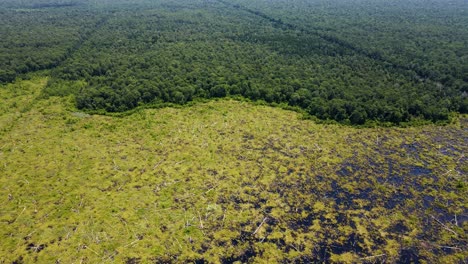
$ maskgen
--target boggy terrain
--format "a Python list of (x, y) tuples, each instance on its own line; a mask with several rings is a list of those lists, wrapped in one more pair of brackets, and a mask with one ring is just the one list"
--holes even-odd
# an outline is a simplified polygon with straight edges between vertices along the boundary
[(169, 263), (173, 262), (214, 263), (334, 262), (339, 263), (464, 263), (468, 257), (467, 238), (468, 221), (467, 202), (467, 119), (461, 116), (458, 122), (447, 126), (432, 125), (408, 128), (355, 128), (339, 125), (325, 125), (302, 119), (298, 113), (245, 102), (223, 99), (185, 106), (138, 110), (131, 114), (116, 116), (90, 115), (76, 110), (73, 97), (54, 97), (40, 99), (41, 89), (47, 84), (47, 78), (36, 78), (0, 86), (0, 263)]

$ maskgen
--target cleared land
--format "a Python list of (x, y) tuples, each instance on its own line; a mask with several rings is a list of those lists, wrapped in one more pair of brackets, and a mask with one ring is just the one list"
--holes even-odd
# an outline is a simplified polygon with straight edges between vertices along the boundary
[(430, 263), (457, 263), (467, 259), (468, 214), (467, 209), (467, 118), (461, 118), (457, 124), (441, 127), (390, 128), (360, 129), (336, 125), (318, 125), (294, 112), (225, 99), (185, 107), (141, 110), (124, 117), (89, 115), (77, 111), (72, 97), (38, 99), (47, 80), (43, 77), (0, 86), (0, 263), (33, 263), (164, 262), (288, 262), (332, 261), (337, 262), (397, 262), (426, 261)]

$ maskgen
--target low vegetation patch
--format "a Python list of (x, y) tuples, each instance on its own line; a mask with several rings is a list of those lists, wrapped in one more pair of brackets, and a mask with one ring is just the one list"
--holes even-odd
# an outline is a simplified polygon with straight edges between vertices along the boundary
[(143, 109), (127, 116), (117, 117), (85, 114), (76, 109), (72, 97), (51, 97), (47, 99), (34, 99), (48, 80), (35, 78), (0, 87), (1, 108), (0, 121), (0, 263), (103, 263), (110, 262), (143, 263), (225, 263), (240, 262), (261, 263), (290, 262), (383, 263), (463, 263), (467, 258), (468, 213), (467, 208), (467, 119), (463, 117), (455, 124), (442, 127), (432, 125), (414, 128), (372, 128), (360, 129), (337, 125), (326, 125), (304, 120), (295, 112), (231, 100), (212, 101), (181, 108)]

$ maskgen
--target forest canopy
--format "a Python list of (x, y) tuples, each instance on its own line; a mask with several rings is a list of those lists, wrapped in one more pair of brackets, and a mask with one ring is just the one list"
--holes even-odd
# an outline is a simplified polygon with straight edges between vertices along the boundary
[(234, 1), (221, 0), (107, 1), (57, 0), (25, 1), (5, 0), (0, 3), (0, 31), (4, 37), (0, 38), (0, 82), (10, 82), (31, 72), (49, 69), (51, 77), (46, 90), (47, 95), (75, 95), (77, 108), (115, 112), (129, 110), (141, 105), (169, 102), (183, 104), (196, 98), (209, 98), (235, 96), (298, 107), (311, 115), (321, 119), (353, 124), (363, 124), (370, 121), (398, 123), (425, 120), (436, 122), (449, 120), (451, 112), (468, 113), (468, 20), (464, 1), (453, 1), (446, 5), (444, 1), (394, 1), (391, 6), (385, 1), (350, 0), (346, 1), (305, 0), (285, 1), (280, 0)]

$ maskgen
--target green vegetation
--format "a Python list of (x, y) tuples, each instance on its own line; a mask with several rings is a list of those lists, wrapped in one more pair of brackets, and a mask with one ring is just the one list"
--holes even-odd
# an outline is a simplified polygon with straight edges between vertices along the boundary
[(41, 9), (3, 9), (0, 4), (0, 31), (2, 36), (0, 39), (0, 82), (11, 82), (19, 75), (29, 72), (56, 67), (72, 53), (79, 48), (84, 38), (93, 32), (93, 25), (98, 26), (98, 21), (100, 16), (92, 12), (88, 12), (77, 10), (46, 11)]
[(289, 262), (382, 263), (462, 263), (468, 256), (467, 174), (467, 119), (463, 117), (455, 124), (443, 127), (433, 125), (414, 128), (373, 128), (359, 129), (337, 125), (320, 125), (300, 118), (298, 113), (244, 102), (222, 99), (180, 108), (143, 109), (122, 117), (89, 115), (76, 110), (73, 96), (38, 99), (48, 79), (36, 77), (0, 87), (0, 175), (0, 263), (139, 263), (227, 263), (238, 262), (261, 263)]
[(7, 0), (1, 10), (1, 29), (7, 37), (0, 40), (0, 81), (10, 82), (22, 74), (40, 69), (51, 69), (51, 75), (44, 95), (62, 95), (75, 94), (78, 109), (122, 112), (146, 104), (176, 103), (183, 104), (197, 98), (212, 98), (235, 96), (298, 107), (309, 114), (323, 120), (333, 120), (346, 124), (386, 123), (397, 124), (450, 121), (454, 112), (468, 113), (468, 80), (467, 71), (468, 23), (466, 4), (461, 1), (452, 2), (423, 0), (396, 1), (390, 6), (387, 1), (352, 0), (331, 2), (326, 0), (304, 1), (263, 0), (249, 1), (201, 0), (117, 1), (107, 4), (99, 4), (95, 1), (60, 1), (46, 0), (33, 4), (26, 4), (11, 0)]
[(0, 0), (0, 263), (388, 263), (466, 263), (468, 256), (468, 162), (465, 154), (468, 148), (468, 26), (467, 5), (463, 1), (423, 0), (339, 0), (112, 0)]

